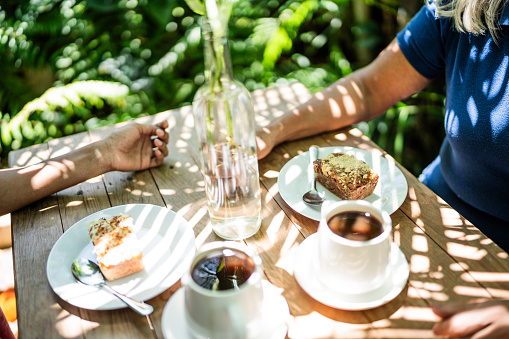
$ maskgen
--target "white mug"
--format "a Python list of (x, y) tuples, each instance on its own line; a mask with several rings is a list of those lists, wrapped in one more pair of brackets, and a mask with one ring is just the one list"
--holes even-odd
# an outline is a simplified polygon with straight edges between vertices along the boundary
[[(367, 201), (359, 200), (346, 200), (324, 205), (321, 212), (321, 218), (318, 230), (319, 251), (318, 256), (318, 272), (320, 281), (330, 289), (345, 294), (359, 294), (371, 291), (381, 286), (388, 278), (390, 270), (390, 258), (392, 223), (390, 216), (387, 212), (379, 209)], [(382, 224), (382, 233), (372, 239), (363, 241), (347, 239), (333, 232), (327, 223), (335, 214), (353, 211), (368, 213)]]
[[(262, 279), (262, 264), (261, 259), (256, 253), (246, 246), (240, 243), (231, 241), (219, 241), (206, 244), (199, 249), (196, 254), (190, 269), (186, 272), (182, 279), (182, 283), (185, 289), (185, 314), (190, 333), (196, 338), (210, 338), (235, 339), (254, 338), (261, 328), (256, 320), (259, 319), (263, 300)], [(219, 256), (244, 258), (250, 272), (252, 271), (248, 279), (237, 288), (218, 290), (212, 290), (201, 286), (193, 277), (193, 271), (198, 272), (196, 267), (205, 259)], [(201, 273), (205, 272), (202, 268)]]

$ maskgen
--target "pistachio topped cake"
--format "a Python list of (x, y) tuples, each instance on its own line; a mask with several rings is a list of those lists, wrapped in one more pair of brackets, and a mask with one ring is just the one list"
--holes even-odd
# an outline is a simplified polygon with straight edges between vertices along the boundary
[(101, 218), (88, 224), (90, 238), (94, 246), (94, 250), (102, 273), (110, 281), (124, 277), (142, 270), (143, 268), (142, 255), (136, 235), (132, 232), (133, 220), (129, 215), (123, 215), (122, 214), (109, 218)]
[(332, 153), (321, 159), (317, 159), (314, 163), (314, 170), (317, 174), (316, 180), (324, 186), (330, 191), (342, 199), (347, 200), (360, 200), (372, 194), (377, 184), (379, 176), (365, 162), (357, 159), (354, 156), (343, 153)]

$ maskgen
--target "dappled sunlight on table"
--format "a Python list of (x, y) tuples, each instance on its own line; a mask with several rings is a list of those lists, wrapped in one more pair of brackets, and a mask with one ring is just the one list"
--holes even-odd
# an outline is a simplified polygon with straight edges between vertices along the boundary
[(283, 244), (282, 244), (280, 252), (282, 256), (285, 256), (289, 254), (287, 253), (294, 252), (299, 245), (301, 244), (297, 242), (298, 237), (300, 236), (300, 232), (296, 229), (295, 228), (291, 228), (289, 233)]
[(266, 227), (265, 232), (264, 232), (269, 241), (272, 241), (272, 237), (273, 238), (277, 239), (277, 233), (281, 231), (280, 229), (282, 224), (285, 217), (285, 214), (282, 212), (280, 212), (274, 216), (270, 222), (268, 227)]
[(276, 183), (272, 185), (272, 186), (268, 188), (268, 190), (270, 194), (266, 196), (265, 201), (266, 203), (272, 199), (275, 196), (279, 193), (277, 182)]
[[(396, 312), (391, 316), (391, 320), (405, 319), (406, 320), (425, 322), (430, 323), (434, 323), (438, 318), (431, 310), (430, 308), (426, 307), (403, 306)], [(381, 322), (387, 322), (386, 320)]]
[(412, 237), (412, 248), (416, 251), (425, 253), (429, 251), (428, 240), (428, 238), (422, 234), (417, 234)]
[(293, 319), (290, 330), (288, 334), (289, 338), (331, 338), (335, 337), (342, 338), (365, 338), (367, 333), (374, 330), (370, 324), (352, 324), (344, 322), (335, 322), (316, 312), (312, 312), (311, 314), (304, 316), (298, 316)]
[(78, 206), (84, 203), (82, 202), (84, 201), (71, 201), (65, 205), (67, 206), (65, 207), (73, 207)]
[(447, 205), (447, 206), (442, 207), (440, 210), (442, 217), (445, 226), (462, 226), (466, 225), (467, 221), (456, 211)]
[(408, 297), (411, 298), (419, 299), (423, 298), (430, 301), (448, 301), (449, 299), (448, 295), (443, 290), (443, 286), (440, 284), (434, 284), (424, 283), (420, 281), (416, 280), (411, 280), (410, 283), (411, 287), (408, 290)]
[[(403, 306), (388, 319), (385, 319), (374, 322), (373, 325), (377, 330), (379, 335), (384, 338), (406, 338), (432, 338), (436, 337), (432, 333), (432, 328), (433, 326), (439, 318), (433, 313), (429, 307)], [(412, 328), (406, 328), (401, 324), (410, 322), (413, 324)]]
[(489, 288), (488, 286), (488, 290), (491, 296), (498, 298), (509, 299), (509, 290), (505, 289), (501, 289)]
[(464, 286), (460, 285), (454, 287), (453, 290), (457, 295), (462, 296), (466, 296), (474, 298), (488, 298), (491, 296), (490, 295), (484, 288), (480, 287), (476, 287)]
[[(66, 310), (61, 310), (59, 315), (57, 317), (57, 321), (55, 327), (59, 334), (64, 338), (76, 338), (81, 336), (83, 332), (88, 332), (98, 327), (100, 323), (92, 321), (81, 321), (81, 319), (77, 317), (72, 316)], [(58, 303), (54, 306), (59, 308)]]
[(410, 271), (414, 273), (418, 273), (429, 272), (431, 266), (429, 257), (424, 255), (412, 254), (410, 260)]
[(481, 238), (481, 234), (466, 234), (465, 232), (457, 230), (445, 230), (444, 233), (445, 236), (451, 239), (454, 239), (460, 241), (469, 241), (480, 240)]
[(451, 242), (447, 244), (447, 252), (451, 255), (456, 257), (461, 258), (472, 260), (481, 260), (487, 255), (487, 251), (485, 249), (481, 249), (475, 246), (460, 244)]
[(502, 282), (509, 282), (509, 272), (481, 272), (469, 271), (468, 274), (463, 274), (463, 278), (467, 281), (471, 281), (471, 282), (475, 281), (484, 282), (491, 282), (495, 281)]
[(262, 174), (263, 173), (259, 174), (267, 178), (277, 178), (279, 174), (279, 172), (278, 171), (270, 170)]

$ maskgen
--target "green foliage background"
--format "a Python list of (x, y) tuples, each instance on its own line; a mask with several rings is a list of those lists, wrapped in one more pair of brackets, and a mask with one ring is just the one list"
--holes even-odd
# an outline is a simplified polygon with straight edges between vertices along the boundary
[[(59, 137), (157, 112), (190, 104), (196, 90), (203, 82), (203, 53), (200, 38), (199, 17), (190, 10), (183, 0), (8, 0), (0, 2), (0, 155), (4, 166), (8, 151)], [(422, 0), (237, 0), (230, 21), (230, 46), (235, 77), (252, 90), (269, 86), (279, 82), (300, 81), (314, 93), (371, 61), (422, 5)], [(416, 175), (437, 155), (443, 134), (443, 83), (435, 82), (431, 88), (395, 106), (377, 120), (360, 124), (360, 128)]]

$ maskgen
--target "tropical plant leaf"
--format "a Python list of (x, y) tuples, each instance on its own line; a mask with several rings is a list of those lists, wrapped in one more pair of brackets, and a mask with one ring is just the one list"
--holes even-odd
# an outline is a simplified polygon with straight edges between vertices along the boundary
[(206, 10), (205, 7), (205, 0), (185, 0), (186, 3), (192, 11), (199, 15), (205, 15)]

